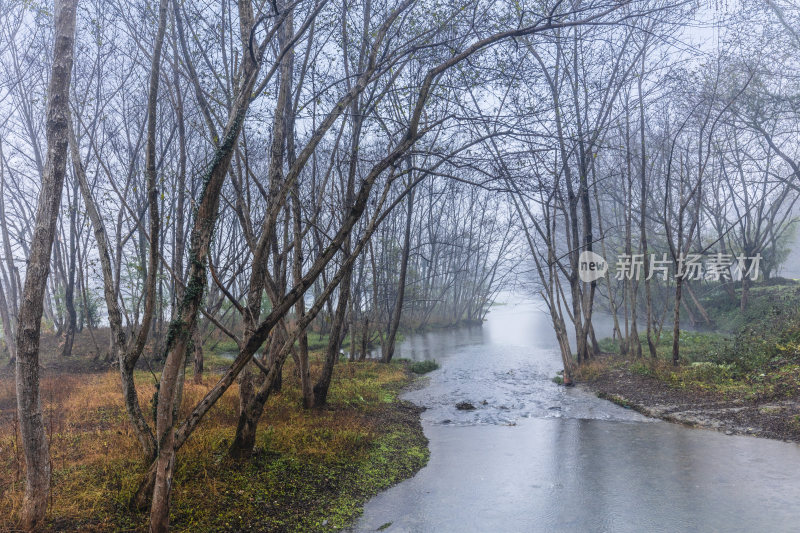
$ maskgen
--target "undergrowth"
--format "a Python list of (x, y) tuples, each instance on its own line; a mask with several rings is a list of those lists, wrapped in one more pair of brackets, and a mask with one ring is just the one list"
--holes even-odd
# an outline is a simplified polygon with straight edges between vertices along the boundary
[[(590, 380), (602, 373), (604, 365), (623, 367), (630, 372), (655, 378), (675, 388), (710, 392), (729, 399), (738, 398), (749, 400), (778, 400), (800, 396), (800, 284), (789, 280), (777, 280), (756, 285), (751, 288), (748, 306), (744, 312), (740, 310), (739, 301), (732, 298), (719, 287), (713, 290), (701, 300), (719, 329), (715, 332), (700, 332), (682, 331), (680, 335), (680, 366), (671, 365), (672, 337), (671, 332), (662, 335), (657, 344), (657, 358), (653, 361), (649, 356), (646, 340), (641, 332), (644, 358), (627, 357), (586, 365), (581, 370), (581, 377)], [(601, 342), (602, 352), (620, 353), (619, 342), (606, 339)]]
[[(238, 390), (235, 384), (223, 395), (179, 454), (173, 489), (172, 524), (173, 531), (309, 531), (341, 529), (349, 524), (369, 497), (416, 472), (428, 459), (427, 443), (419, 423), (418, 410), (398, 400), (399, 391), (409, 382), (411, 374), (405, 362), (386, 364), (371, 362), (337, 364), (327, 407), (310, 411), (302, 409), (298, 379), (290, 362), (285, 366), (282, 392), (272, 395), (261, 419), (254, 457), (244, 461), (232, 461), (227, 453), (235, 431), (238, 409)], [(51, 530), (96, 531), (146, 531), (147, 514), (130, 511), (127, 505), (146, 469), (123, 406), (118, 373), (111, 370), (92, 373), (46, 373), (41, 382), (43, 410), (50, 444), (52, 467), (52, 492), (47, 517)], [(16, 421), (13, 377), (3, 374), (0, 383), (0, 531), (14, 528), (24, 489), (24, 462)], [(220, 376), (208, 373), (198, 385), (188, 377), (184, 388), (183, 415), (214, 385)], [(137, 371), (137, 387), (142, 404), (154, 394), (153, 378), (148, 371)], [(315, 355), (311, 373), (320, 371), (319, 357)]]

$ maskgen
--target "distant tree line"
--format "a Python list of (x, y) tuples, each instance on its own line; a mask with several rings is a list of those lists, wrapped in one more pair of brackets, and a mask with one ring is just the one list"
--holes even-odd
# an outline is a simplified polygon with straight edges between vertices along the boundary
[[(566, 28), (534, 41), (521, 37), (502, 79), (494, 88), (496, 104), (489, 111), (474, 103), (470, 111), (482, 113), (487, 122), (501, 116), (515, 132), (514, 142), (501, 144), (495, 138), (484, 143), (486, 156), (518, 214), (518, 226), (526, 238), (534, 290), (546, 302), (561, 348), (568, 383), (575, 366), (589, 360), (600, 352), (593, 321), (598, 309), (612, 314), (614, 334), (625, 353), (655, 357), (658, 339), (672, 331), (672, 363), (679, 364), (680, 325), (714, 326), (699, 297), (708, 287), (720, 287), (745, 311), (755, 271), (764, 279), (777, 275), (796, 234), (800, 165), (798, 134), (800, 11), (790, 2), (768, 1), (725, 6), (711, 3), (687, 3), (632, 19), (623, 25)], [(588, 250), (604, 257), (610, 269), (606, 276), (586, 283), (580, 279), (580, 255)], [(691, 256), (713, 258), (722, 266), (692, 276), (686, 267)], [(623, 275), (615, 275), (615, 266), (635, 259), (637, 266)]]

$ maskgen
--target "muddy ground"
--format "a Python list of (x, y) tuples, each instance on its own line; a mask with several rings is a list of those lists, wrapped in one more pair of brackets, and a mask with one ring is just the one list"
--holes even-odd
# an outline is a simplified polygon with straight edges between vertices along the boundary
[(800, 402), (797, 398), (777, 400), (750, 400), (741, 398), (729, 399), (722, 398), (713, 392), (676, 388), (655, 378), (631, 372), (623, 367), (610, 366), (580, 384), (600, 397), (637, 411), (644, 415), (690, 426), (717, 430), (729, 434), (742, 434), (800, 443)]

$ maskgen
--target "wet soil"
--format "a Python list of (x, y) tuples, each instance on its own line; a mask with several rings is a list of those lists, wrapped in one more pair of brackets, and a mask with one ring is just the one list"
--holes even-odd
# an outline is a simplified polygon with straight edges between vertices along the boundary
[(761, 400), (751, 400), (742, 398), (726, 399), (712, 392), (686, 388), (676, 388), (656, 378), (631, 372), (623, 367), (613, 366), (606, 368), (581, 385), (603, 398), (648, 416), (693, 427), (712, 429), (729, 434), (742, 434), (800, 443), (800, 399), (796, 398)]

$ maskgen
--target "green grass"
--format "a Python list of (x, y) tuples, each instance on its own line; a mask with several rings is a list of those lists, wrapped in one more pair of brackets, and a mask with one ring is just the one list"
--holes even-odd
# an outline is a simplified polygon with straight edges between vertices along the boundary
[[(681, 331), (679, 338), (680, 357), (685, 364), (712, 360), (716, 358), (728, 348), (732, 342), (731, 336), (723, 333), (705, 332)], [(671, 360), (672, 355), (673, 339), (672, 332), (662, 333), (656, 344), (656, 350), (658, 358), (664, 360)], [(607, 338), (599, 341), (600, 347), (602, 352), (620, 353), (620, 341)], [(649, 350), (644, 332), (640, 332), (643, 354), (649, 357)]]
[(800, 284), (796, 281), (777, 278), (772, 280), (759, 282), (749, 289), (749, 304), (743, 313), (740, 308), (741, 287), (737, 285), (734, 289), (735, 299), (719, 284), (710, 285), (699, 297), (714, 323), (715, 329), (730, 333), (734, 333), (751, 324), (761, 322), (765, 315), (773, 313), (777, 310), (788, 312), (800, 306)]
[(411, 371), (417, 374), (423, 374), (439, 369), (439, 364), (434, 360), (426, 360), (412, 363), (410, 367)]
[[(755, 285), (751, 289), (748, 308), (742, 313), (738, 299), (734, 300), (719, 286), (710, 289), (701, 300), (718, 328), (718, 332), (696, 332), (682, 331), (680, 337), (680, 366), (671, 366), (672, 337), (671, 332), (664, 334), (657, 343), (658, 358), (653, 362), (648, 356), (646, 340), (642, 334), (644, 357), (640, 359), (630, 358), (614, 361), (613, 365), (621, 365), (631, 372), (656, 378), (676, 388), (688, 388), (713, 392), (728, 398), (761, 399), (779, 399), (800, 396), (800, 284), (794, 281), (777, 279)], [(619, 343), (608, 339), (600, 341), (602, 351), (619, 353)]]
[[(246, 463), (237, 463), (227, 458), (225, 446), (214, 451), (216, 465), (212, 473), (204, 463), (185, 464), (177, 476), (177, 484), (199, 476), (216, 488), (212, 505), (197, 505), (203, 499), (202, 486), (192, 482), (193, 493), (184, 495), (173, 511), (174, 521), (184, 531), (240, 530), (283, 531), (314, 531), (342, 529), (350, 524), (354, 516), (360, 514), (364, 502), (371, 496), (399, 481), (409, 477), (428, 461), (427, 441), (419, 433), (400, 424), (390, 426), (382, 435), (372, 439), (361, 437), (354, 440), (350, 451), (319, 460), (296, 454), (277, 452), (270, 442), (270, 433), (266, 431), (258, 442), (262, 451)], [(323, 432), (317, 437), (324, 440), (328, 436)]]
[[(228, 338), (221, 338), (223, 339), (209, 341), (205, 346), (208, 348), (207, 353), (223, 354), (238, 351), (238, 347), (234, 341)], [(330, 336), (326, 333), (309, 332), (308, 337), (309, 351), (317, 351), (327, 349)], [(346, 335), (341, 348), (349, 348), (351, 342), (350, 335)], [(396, 342), (402, 342), (403, 336), (398, 333)], [(356, 338), (360, 341), (360, 337)]]

